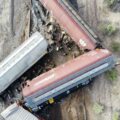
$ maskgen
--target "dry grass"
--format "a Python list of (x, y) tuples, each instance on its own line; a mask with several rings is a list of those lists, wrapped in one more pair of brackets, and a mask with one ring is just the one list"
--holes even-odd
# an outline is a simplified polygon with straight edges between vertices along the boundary
[(114, 24), (110, 23), (104, 23), (106, 24), (102, 24), (99, 26), (100, 32), (101, 30), (103, 34), (109, 36), (113, 35), (117, 32), (117, 28)]
[(117, 0), (105, 0), (105, 2), (109, 8), (111, 8), (116, 4)]
[(112, 120), (119, 120), (119, 113), (117, 112), (116, 111), (113, 115)]
[(118, 75), (118, 73), (116, 69), (115, 68), (106, 72), (106, 76), (108, 80), (115, 81), (117, 79)]
[(95, 103), (93, 107), (93, 112), (94, 110), (95, 114), (101, 114), (103, 112), (104, 108), (104, 106), (98, 103)]
[(120, 52), (120, 43), (116, 42), (112, 42), (111, 47), (114, 53), (115, 52)]

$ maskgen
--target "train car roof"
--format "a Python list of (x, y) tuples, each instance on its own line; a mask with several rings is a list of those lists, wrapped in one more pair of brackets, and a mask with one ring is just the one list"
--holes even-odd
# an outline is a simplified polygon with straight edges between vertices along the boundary
[(49, 71), (35, 78), (31, 81), (28, 81), (27, 85), (24, 89), (23, 87), (23, 96), (26, 97), (32, 94), (33, 94), (39, 90), (41, 90), (46, 87), (54, 83), (55, 82), (59, 81), (66, 77), (67, 76), (68, 76), (89, 66), (92, 64), (96, 63), (97, 61), (101, 61), (100, 60), (105, 58), (111, 55), (111, 54), (108, 50), (102, 49), (98, 50), (94, 50), (85, 54), (82, 55), (64, 64)]
[[(27, 40), (20, 46), (15, 50), (7, 57), (0, 63), (0, 76), (1, 76), (7, 71), (14, 65), (19, 61), (20, 61), (23, 56), (25, 56), (25, 54), (27, 54), (32, 48), (37, 47), (35, 46), (39, 43), (38, 42), (46, 41), (42, 35), (38, 32), (36, 32), (29, 38), (27, 39), (29, 40)], [(47, 45), (47, 42), (46, 43)]]
[(59, 0), (40, 0), (41, 3), (52, 13), (55, 18), (64, 29), (78, 45), (80, 47), (84, 49), (88, 49), (91, 50), (95, 49), (96, 45), (96, 43), (89, 35), (75, 20), (65, 9), (58, 1)]
[(26, 110), (20, 106), (19, 106), (15, 103), (10, 106), (0, 114), (1, 116), (4, 120), (39, 120), (39, 119)]

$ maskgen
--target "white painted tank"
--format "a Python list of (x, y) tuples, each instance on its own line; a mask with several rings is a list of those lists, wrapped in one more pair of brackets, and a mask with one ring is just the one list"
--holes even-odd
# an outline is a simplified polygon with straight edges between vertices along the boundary
[(12, 53), (2, 62), (0, 64), (0, 93), (1, 93), (10, 85), (18, 78), (27, 70), (33, 65), (48, 52), (47, 51), (48, 44), (44, 37), (38, 32), (35, 33), (19, 47)]
[(39, 120), (39, 119), (29, 112), (20, 106), (19, 106), (15, 103), (10, 106), (0, 114), (0, 120)]

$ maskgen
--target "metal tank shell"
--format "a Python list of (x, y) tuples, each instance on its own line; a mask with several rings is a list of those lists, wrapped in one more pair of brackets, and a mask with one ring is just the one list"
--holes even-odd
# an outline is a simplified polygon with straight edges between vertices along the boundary
[(35, 108), (41, 104), (45, 102), (51, 98), (53, 98), (69, 90), (78, 85), (83, 85), (88, 83), (90, 79), (108, 70), (114, 66), (114, 64), (115, 64), (113, 55), (107, 50), (103, 49), (99, 49), (101, 50), (94, 50), (78, 57), (58, 67), (51, 70), (35, 78), (31, 81), (28, 81), (26, 87), (22, 89), (24, 90), (22, 92), (27, 106), (31, 108)]
[(72, 16), (72, 14), (65, 9), (62, 5), (63, 4), (60, 4), (59, 0), (40, 0), (40, 1), (43, 5), (53, 16), (61, 26), (71, 37), (77, 44), (77, 45), (83, 49), (92, 50), (96, 48), (96, 42), (93, 37), (92, 39), (89, 34), (86, 32), (84, 28), (86, 27), (81, 27)]
[(11, 105), (7, 108), (5, 108), (7, 109), (3, 111), (0, 115), (2, 120), (41, 120), (39, 119), (35, 116), (33, 115), (29, 112), (20, 106), (19, 106), (15, 103)]
[(33, 65), (48, 52), (47, 51), (48, 44), (45, 38), (38, 32), (37, 32), (35, 33), (19, 47), (12, 53), (2, 62), (0, 64), (0, 93), (1, 93), (10, 85), (26, 71)]

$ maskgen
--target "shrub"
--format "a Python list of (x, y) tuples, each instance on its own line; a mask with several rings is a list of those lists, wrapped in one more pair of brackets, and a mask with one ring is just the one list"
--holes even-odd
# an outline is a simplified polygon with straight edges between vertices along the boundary
[(117, 27), (111, 23), (103, 23), (105, 24), (100, 24), (99, 29), (104, 33), (102, 34), (110, 36), (116, 33), (117, 31)]
[(94, 110), (95, 114), (101, 114), (103, 112), (104, 108), (105, 107), (98, 103), (95, 103), (93, 107), (93, 112)]
[(116, 69), (113, 69), (106, 72), (107, 79), (112, 80), (110, 81), (115, 81), (117, 79), (118, 75), (118, 73)]
[(117, 112), (116, 111), (113, 115), (112, 120), (119, 120), (119, 113)]
[(111, 46), (113, 51), (115, 52), (119, 52), (120, 50), (120, 43), (116, 42), (112, 42)]
[(112, 7), (116, 4), (117, 0), (105, 0), (105, 2), (107, 5), (107, 6), (111, 8)]

